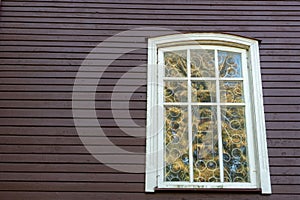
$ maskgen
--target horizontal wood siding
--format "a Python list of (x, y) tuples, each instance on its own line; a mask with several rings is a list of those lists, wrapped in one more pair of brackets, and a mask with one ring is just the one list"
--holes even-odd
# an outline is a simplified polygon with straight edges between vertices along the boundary
[[(83, 199), (87, 200), (96, 199), (168, 199), (172, 200), (225, 199), (295, 200), (300, 198), (300, 36), (300, 1), (263, 1), (223, 0), (201, 1), (167, 0), (163, 1), (115, 0), (38, 0), (34, 1), (2, 0), (0, 10), (0, 172), (0, 199), (7, 200), (41, 199), (45, 200), (60, 199), (66, 200)], [(96, 45), (108, 38), (120, 32), (135, 28), (148, 26), (162, 27), (186, 33), (191, 32), (223, 32), (261, 39), (260, 49), (266, 122), (273, 194), (269, 196), (263, 196), (257, 193), (221, 192), (186, 192), (182, 193), (160, 192), (153, 194), (144, 194), (144, 173), (131, 173), (121, 172), (99, 162), (86, 150), (77, 134), (72, 115), (72, 91), (76, 74), (83, 60)], [(120, 57), (106, 69), (92, 62), (86, 70), (86, 77), (92, 79), (94, 72), (104, 71), (97, 90), (95, 105), (97, 116), (107, 136), (114, 144), (128, 151), (143, 154), (145, 150), (145, 137), (132, 137), (121, 129), (126, 127), (133, 134), (145, 135), (146, 111), (146, 75), (147, 52), (145, 39), (142, 33), (133, 40), (140, 48)], [(108, 157), (112, 154), (95, 141), (98, 129), (91, 124), (89, 128), (87, 147), (95, 149), (96, 154)], [(95, 54), (96, 59), (105, 60), (108, 54), (129, 47), (125, 42), (123, 47), (118, 46), (105, 48)], [(110, 108), (112, 92), (117, 82), (126, 72), (126, 82), (115, 91), (114, 109), (119, 110), (118, 115), (114, 116)], [(124, 163), (113, 160), (109, 163), (113, 166), (144, 166), (144, 158), (133, 163)], [(81, 91), (86, 93), (82, 101), (89, 101), (91, 92), (83, 83)], [(130, 119), (126, 111), (125, 101), (130, 98)], [(126, 126), (132, 118), (139, 127)], [(133, 72), (127, 72), (135, 66), (140, 66)], [(114, 119), (123, 123), (119, 128)], [(83, 111), (83, 118), (89, 115)]]

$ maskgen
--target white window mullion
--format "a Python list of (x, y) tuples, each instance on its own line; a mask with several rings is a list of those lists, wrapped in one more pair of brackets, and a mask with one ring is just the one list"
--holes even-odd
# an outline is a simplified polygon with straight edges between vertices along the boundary
[(193, 181), (194, 174), (193, 171), (193, 141), (192, 124), (192, 117), (191, 100), (191, 80), (190, 76), (191, 72), (190, 61), (190, 49), (187, 49), (187, 67), (188, 89), (188, 137), (189, 143), (188, 141), (189, 147), (189, 161), (190, 179), (190, 183), (194, 182)]
[(217, 107), (217, 115), (218, 133), (218, 149), (219, 157), (220, 175), (220, 179), (223, 184), (224, 181), (224, 176), (223, 157), (223, 152), (222, 133), (221, 115), (220, 96), (220, 89), (219, 76), (218, 57), (218, 53), (216, 48), (215, 51), (215, 73), (217, 78), (216, 83), (216, 89)]
[(164, 80), (178, 81), (186, 81), (189, 79), (186, 77), (164, 77)]
[(157, 84), (154, 85), (157, 87), (157, 105), (155, 105), (157, 110), (157, 112), (156, 110), (158, 116), (162, 116), (163, 120), (159, 120), (162, 118), (157, 118), (156, 125), (155, 123), (156, 128), (157, 140), (158, 145), (157, 153), (158, 161), (157, 165), (158, 169), (158, 186), (160, 187), (164, 185), (164, 180), (165, 168), (164, 163), (165, 151), (164, 142), (163, 142), (165, 138), (164, 133), (164, 118), (165, 114), (164, 107), (162, 107), (156, 106), (159, 105), (163, 105), (164, 103), (164, 97), (163, 99), (164, 93), (164, 63), (164, 52), (161, 50), (158, 51), (157, 76)]

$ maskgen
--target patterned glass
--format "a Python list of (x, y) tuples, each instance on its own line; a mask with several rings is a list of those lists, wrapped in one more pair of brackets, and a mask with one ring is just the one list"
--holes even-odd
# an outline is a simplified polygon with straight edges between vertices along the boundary
[(187, 77), (187, 54), (185, 50), (182, 50), (178, 51), (166, 52), (164, 53), (165, 69), (165, 77)]
[(187, 102), (188, 96), (187, 91), (188, 93), (187, 85), (187, 81), (164, 81), (164, 101), (167, 102)]
[(215, 81), (212, 81), (202, 80), (200, 81), (192, 81), (192, 102), (216, 102), (216, 86)]
[(218, 51), (218, 59), (219, 73), (221, 78), (241, 78), (242, 76), (242, 75), (241, 54), (239, 53), (224, 51)]
[[(187, 58), (187, 50), (183, 50), (168, 52), (164, 52), (164, 66), (165, 80), (163, 80), (164, 88), (163, 99), (165, 103), (164, 110), (164, 180), (168, 182), (176, 182), (180, 181), (189, 182), (220, 182), (224, 177), (224, 182), (250, 182), (249, 165), (247, 150), (247, 142), (245, 110), (244, 84), (243, 79), (241, 53), (216, 50), (190, 49), (190, 59)], [(193, 167), (193, 178), (189, 167)], [(190, 66), (187, 66), (187, 60), (190, 60)], [(219, 57), (215, 59), (215, 51)], [(218, 139), (219, 134), (223, 137)], [(214, 62), (218, 63), (217, 67)], [(218, 154), (222, 151), (222, 155)]]
[(189, 181), (190, 177), (189, 172), (189, 156), (188, 151), (189, 153), (188, 130), (188, 111), (187, 106), (165, 106), (165, 126), (164, 130), (165, 142), (165, 181)]
[(190, 50), (191, 58), (191, 77), (215, 77), (215, 67), (214, 50), (206, 50), (200, 49)]
[(243, 87), (243, 82), (241, 81), (220, 81), (220, 99), (222, 103), (242, 103), (244, 102)]
[(193, 155), (194, 177), (194, 182), (219, 182), (220, 180), (219, 156), (218, 151), (218, 138), (217, 115), (217, 110), (216, 106), (192, 106), (192, 121), (193, 143)]
[(222, 130), (223, 152), (224, 174), (224, 182), (249, 182), (249, 168), (247, 154), (246, 126), (245, 121), (245, 108), (242, 106), (221, 106)]

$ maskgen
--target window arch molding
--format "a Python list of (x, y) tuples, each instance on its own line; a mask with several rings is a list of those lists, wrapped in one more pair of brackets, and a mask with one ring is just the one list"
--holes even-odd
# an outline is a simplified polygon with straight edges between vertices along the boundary
[[(189, 34), (179, 34), (150, 38), (148, 41), (148, 67), (147, 72), (148, 76), (147, 95), (147, 103), (146, 156), (146, 169), (145, 192), (154, 192), (156, 188), (165, 188), (161, 183), (161, 169), (163, 165), (161, 158), (164, 150), (161, 148), (163, 129), (163, 124), (162, 120), (163, 114), (161, 110), (161, 106), (157, 98), (162, 95), (158, 80), (162, 71), (160, 69), (163, 65), (161, 62), (159, 54), (160, 49), (169, 48), (173, 48), (185, 46), (203, 46), (210, 45), (235, 49), (240, 49), (245, 51), (246, 60), (244, 64), (247, 68), (247, 84), (249, 89), (248, 94), (249, 99), (248, 104), (251, 104), (251, 123), (249, 128), (252, 133), (253, 139), (253, 153), (255, 161), (255, 187), (247, 188), (245, 189), (261, 189), (263, 194), (271, 194), (271, 188), (269, 168), (267, 148), (265, 123), (263, 105), (263, 98), (260, 66), (259, 53), (259, 46), (257, 40), (234, 35), (219, 33), (193, 33)], [(214, 186), (196, 185), (191, 184), (181, 185), (174, 184), (174, 188), (226, 188), (226, 184)], [(227, 188), (235, 188), (235, 186), (230, 186)]]

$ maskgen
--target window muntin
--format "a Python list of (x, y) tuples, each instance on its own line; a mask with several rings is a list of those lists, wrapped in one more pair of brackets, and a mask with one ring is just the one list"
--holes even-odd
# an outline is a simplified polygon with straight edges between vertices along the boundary
[(163, 129), (159, 134), (161, 138), (159, 144), (163, 150), (160, 160), (164, 165), (159, 172), (159, 187), (184, 187), (188, 186), (195, 187), (245, 187), (249, 188), (256, 187), (255, 168), (255, 161), (251, 145), (253, 139), (250, 127), (251, 116), (248, 84), (247, 75), (247, 69), (246, 50), (226, 47), (204, 45), (206, 46), (186, 46), (163, 48), (158, 48), (158, 66), (159, 70), (158, 83), (163, 86), (163, 92), (158, 97), (159, 104), (163, 106), (163, 116), (156, 116), (160, 118), (164, 118)]

